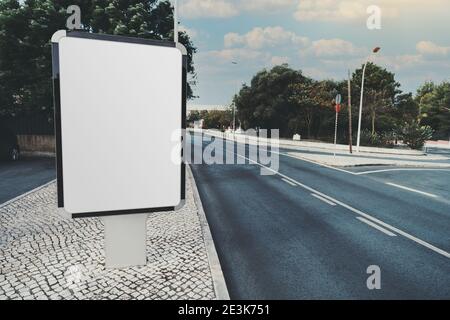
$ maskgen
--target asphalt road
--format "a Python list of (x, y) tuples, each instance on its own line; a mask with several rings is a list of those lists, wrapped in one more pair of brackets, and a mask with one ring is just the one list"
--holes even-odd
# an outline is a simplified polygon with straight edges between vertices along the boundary
[(55, 161), (53, 158), (44, 158), (24, 157), (15, 162), (1, 161), (0, 164), (0, 204), (42, 185), (56, 178)]
[[(229, 165), (191, 165), (222, 266), (231, 299), (450, 299), (450, 170), (401, 170), (391, 171), (391, 167), (375, 167), (359, 168), (352, 171), (339, 171), (287, 156), (281, 149), (279, 174), (268, 176), (260, 175), (260, 166), (253, 163)], [(367, 267), (377, 265), (381, 270), (381, 290), (367, 289)]]

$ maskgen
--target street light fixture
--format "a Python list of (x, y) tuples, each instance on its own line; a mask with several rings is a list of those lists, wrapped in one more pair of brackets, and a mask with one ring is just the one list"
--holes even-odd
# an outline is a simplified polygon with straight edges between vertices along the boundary
[(372, 51), (372, 52), (368, 57), (364, 65), (363, 70), (362, 76), (361, 93), (360, 100), (359, 117), (358, 124), (357, 145), (357, 151), (359, 154), (360, 148), (360, 141), (361, 131), (362, 111), (363, 104), (364, 88), (365, 74), (367, 65), (371, 56), (379, 52), (382, 49), (379, 47), (375, 47)]

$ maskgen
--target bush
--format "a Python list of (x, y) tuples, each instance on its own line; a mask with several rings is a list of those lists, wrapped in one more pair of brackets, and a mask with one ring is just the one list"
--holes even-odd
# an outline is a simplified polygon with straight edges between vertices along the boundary
[[(392, 131), (381, 133), (377, 133), (376, 131), (373, 135), (372, 133), (369, 129), (365, 129), (361, 131), (361, 145), (365, 146), (378, 147), (390, 148), (394, 148), (397, 137), (396, 133)], [(355, 136), (354, 141), (356, 141), (356, 137)]]
[(365, 129), (361, 131), (360, 144), (364, 146), (381, 147), (383, 144), (382, 136), (379, 134), (375, 132), (373, 135), (369, 129)]
[(405, 123), (404, 126), (398, 129), (400, 139), (412, 149), (420, 149), (424, 146), (424, 142), (432, 138), (434, 131), (430, 126), (421, 126), (417, 121), (413, 121), (410, 123)]
[(389, 131), (382, 134), (382, 143), (383, 147), (390, 148), (394, 148), (397, 140), (398, 135), (393, 131)]

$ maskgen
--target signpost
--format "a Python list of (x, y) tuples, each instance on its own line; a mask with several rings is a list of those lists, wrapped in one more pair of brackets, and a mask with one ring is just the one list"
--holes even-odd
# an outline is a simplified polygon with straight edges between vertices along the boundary
[(173, 42), (151, 40), (77, 32), (57, 31), (52, 38), (52, 45), (57, 165), (58, 207), (62, 208), (74, 218), (93, 217), (102, 217), (105, 227), (106, 267), (121, 267), (146, 264), (146, 219), (148, 213), (173, 210), (183, 202), (185, 195), (185, 166), (179, 153), (179, 162), (173, 159), (174, 150), (179, 150), (183, 139), (182, 131), (185, 127), (186, 99), (186, 53), (184, 47)]
[(351, 95), (351, 80), (350, 69), (348, 72), (348, 107), (349, 127), (349, 150), (351, 155), (353, 153), (353, 149), (352, 142), (353, 144), (352, 137), (352, 114)]
[(341, 109), (341, 105), (342, 99), (341, 94), (338, 94), (335, 99), (335, 106), (336, 116), (335, 127), (334, 144), (335, 148), (334, 153), (334, 157), (336, 156), (337, 140), (337, 136), (338, 120), (338, 116)]

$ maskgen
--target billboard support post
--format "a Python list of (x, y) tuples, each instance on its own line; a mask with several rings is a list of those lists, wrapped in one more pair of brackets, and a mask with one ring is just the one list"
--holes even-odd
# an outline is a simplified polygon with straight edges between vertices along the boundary
[(136, 215), (128, 215), (108, 216), (102, 217), (105, 233), (104, 243), (105, 255), (105, 264), (106, 268), (123, 268), (133, 266), (139, 266), (146, 265), (147, 260), (146, 249), (146, 239), (147, 231), (146, 223), (148, 214), (138, 214)]

